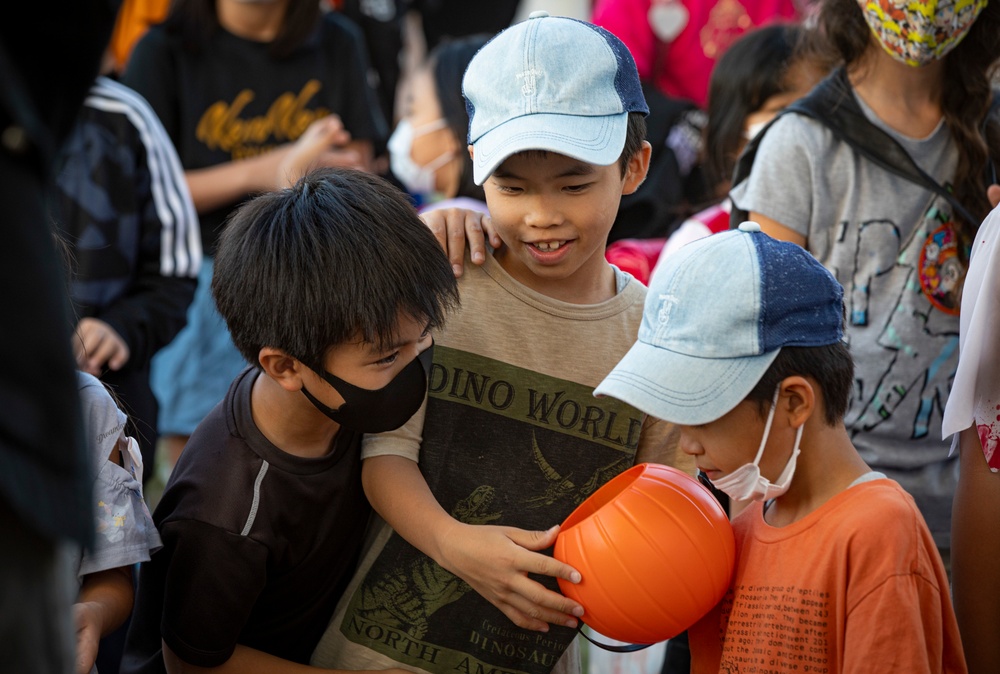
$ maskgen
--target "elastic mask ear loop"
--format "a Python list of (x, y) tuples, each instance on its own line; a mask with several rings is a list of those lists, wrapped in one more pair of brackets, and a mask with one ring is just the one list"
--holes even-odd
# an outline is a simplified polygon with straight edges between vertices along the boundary
[(758, 451), (752, 465), (758, 465), (763, 453), (769, 434), (775, 413), (780, 391), (780, 383), (776, 389), (772, 401), (772, 405), (766, 421), (765, 427), (760, 445)]
[[(587, 635), (585, 631), (580, 630), (580, 634), (592, 644), (610, 652), (623, 653), (635, 652), (649, 647), (654, 644), (634, 644), (616, 645), (606, 644), (596, 640)], [(757, 465), (763, 453), (775, 413), (780, 391), (780, 383), (776, 388), (772, 401), (772, 405), (766, 423), (760, 446), (754, 462)], [(711, 490), (715, 489), (704, 475), (699, 472), (699, 479)], [(796, 448), (801, 435), (804, 425), (799, 428), (796, 441)], [(585, 625), (584, 621), (580, 622)]]
[(439, 119), (426, 123), (418, 127), (413, 127), (411, 123), (411, 133), (414, 138), (448, 127), (447, 119), (439, 118)]
[(437, 170), (446, 165), (456, 157), (457, 153), (456, 151), (446, 151), (437, 158), (436, 159), (421, 167), (422, 170), (432, 173), (436, 173)]
[[(440, 118), (439, 119), (422, 125), (416, 128), (412, 128), (412, 135), (414, 139), (420, 136), (448, 127), (447, 119)], [(422, 170), (433, 173), (455, 158), (457, 151), (446, 151), (438, 157), (425, 165), (421, 166)]]

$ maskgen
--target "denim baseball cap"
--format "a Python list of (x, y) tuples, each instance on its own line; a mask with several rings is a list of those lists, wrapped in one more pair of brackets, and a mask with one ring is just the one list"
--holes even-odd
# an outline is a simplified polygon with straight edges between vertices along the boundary
[(615, 397), (650, 415), (678, 424), (697, 425), (719, 419), (746, 398), (784, 346), (816, 347), (837, 343), (843, 339), (843, 288), (831, 273), (802, 247), (764, 235), (757, 223), (747, 222), (734, 229), (691, 242), (666, 259), (651, 280), (637, 341), (597, 388), (595, 394)]
[(463, 78), (463, 90), (470, 119), (468, 141), (474, 147), (474, 182), (480, 186), (508, 156), (527, 150), (547, 150), (599, 166), (616, 163), (625, 145), (628, 112), (649, 113), (633, 58), (622, 42), (607, 30), (577, 19), (549, 16), (546, 11), (533, 12), (528, 19), (501, 31), (479, 50), (470, 63)]

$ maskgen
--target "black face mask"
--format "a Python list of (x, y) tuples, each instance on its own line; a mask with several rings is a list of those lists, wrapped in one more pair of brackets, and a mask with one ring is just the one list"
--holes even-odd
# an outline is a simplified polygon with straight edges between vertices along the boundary
[(361, 388), (347, 382), (326, 371), (316, 372), (341, 395), (345, 402), (337, 409), (332, 409), (318, 400), (303, 387), (302, 392), (313, 405), (332, 420), (347, 429), (363, 433), (377, 433), (393, 430), (400, 427), (416, 413), (422, 403), (426, 393), (428, 377), (433, 354), (433, 343), (398, 373), (394, 379), (382, 388), (375, 390)]

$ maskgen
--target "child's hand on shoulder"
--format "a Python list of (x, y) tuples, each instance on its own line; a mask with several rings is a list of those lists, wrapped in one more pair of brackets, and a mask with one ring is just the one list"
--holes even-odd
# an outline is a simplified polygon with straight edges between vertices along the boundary
[(580, 574), (569, 565), (536, 551), (553, 547), (558, 531), (558, 526), (545, 531), (530, 531), (511, 527), (457, 523), (447, 539), (443, 555), (445, 568), (466, 581), (472, 588), (500, 610), (514, 623), (523, 628), (546, 632), (549, 623), (574, 627), (583, 613), (582, 606), (561, 594), (550, 590), (528, 577), (529, 573), (557, 577), (576, 583), (580, 581)]
[(991, 208), (996, 208), (1000, 203), (1000, 185), (994, 184), (989, 186), (987, 191), (987, 195)]
[(468, 245), (472, 262), (478, 265), (484, 263), (486, 254), (485, 247), (488, 239), (490, 246), (496, 249), (502, 245), (502, 241), (496, 231), (489, 216), (476, 211), (459, 208), (444, 208), (423, 212), (420, 217), (430, 229), (448, 256), (456, 277), (460, 277), (463, 273), (466, 245)]

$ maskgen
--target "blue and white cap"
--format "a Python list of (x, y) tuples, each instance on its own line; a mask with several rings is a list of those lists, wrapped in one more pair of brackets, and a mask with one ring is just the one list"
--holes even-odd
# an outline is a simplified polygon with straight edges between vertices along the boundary
[(616, 397), (653, 416), (686, 426), (707, 423), (723, 416), (746, 398), (784, 346), (816, 347), (837, 343), (843, 339), (843, 288), (830, 272), (801, 246), (771, 238), (756, 223), (746, 222), (735, 229), (694, 241), (667, 258), (651, 280), (637, 342), (596, 389), (594, 394)]
[(600, 166), (616, 163), (625, 145), (628, 112), (648, 112), (634, 60), (625, 45), (611, 33), (593, 24), (540, 11), (495, 35), (472, 59), (462, 81), (470, 122), (468, 140), (474, 147), (474, 182), (480, 186), (507, 157), (525, 150), (547, 150)]

